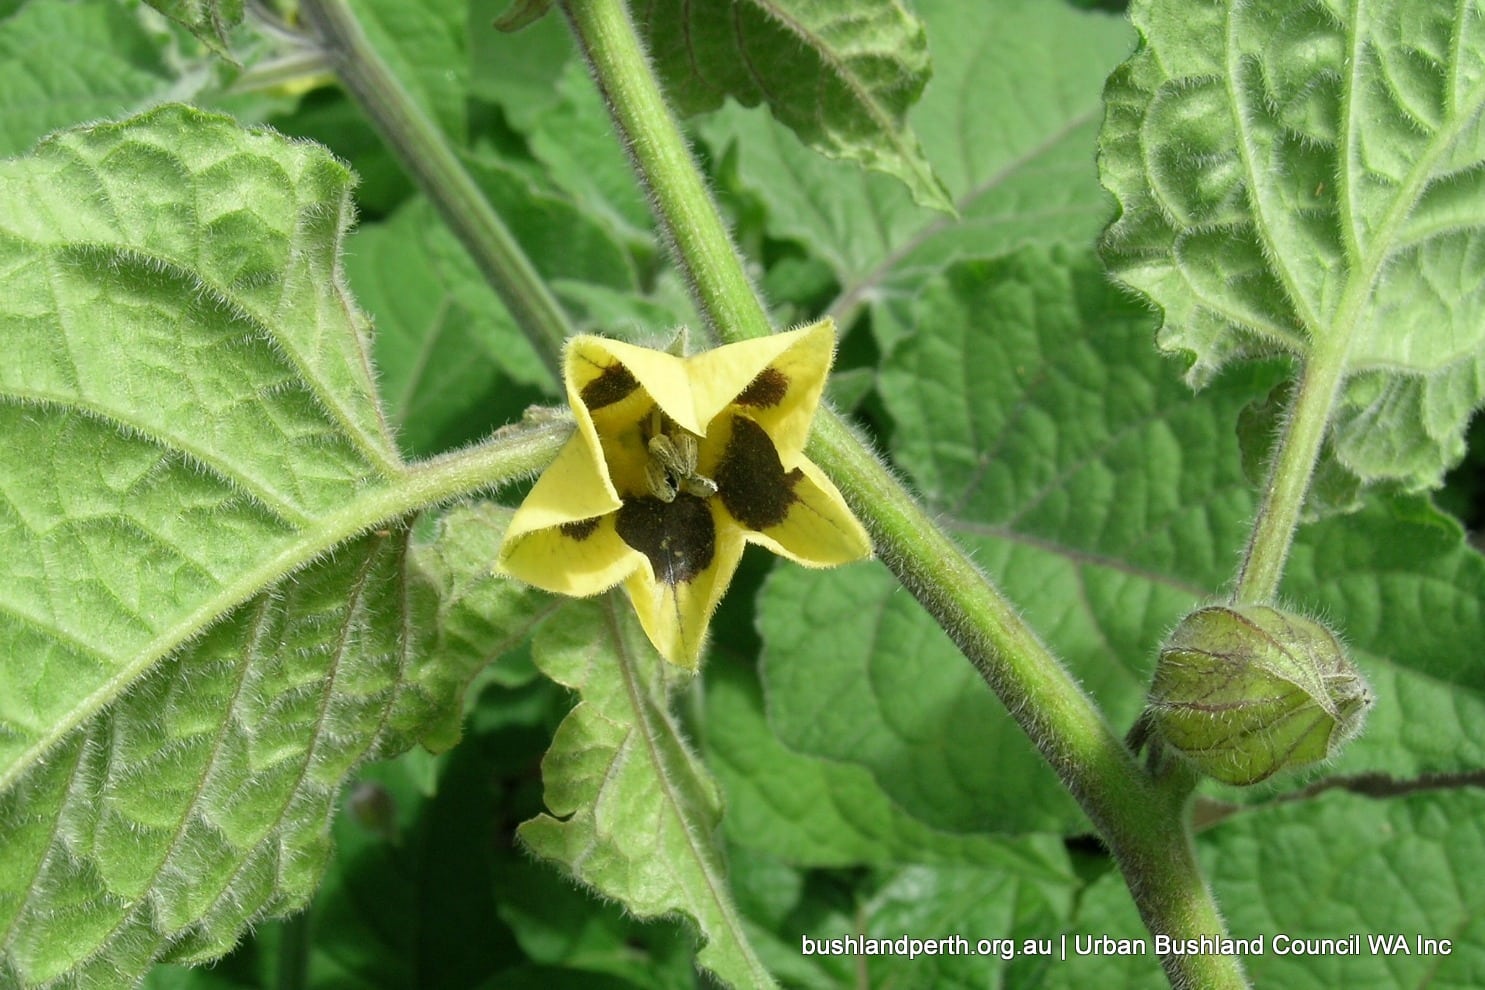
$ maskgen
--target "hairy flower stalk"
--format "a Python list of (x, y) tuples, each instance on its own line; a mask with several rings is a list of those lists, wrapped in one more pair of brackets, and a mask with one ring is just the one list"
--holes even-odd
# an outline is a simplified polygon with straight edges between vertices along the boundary
[(802, 453), (833, 356), (834, 326), (828, 319), (796, 331), (730, 345), (686, 357), (591, 336), (574, 337), (565, 352), (564, 379), (578, 429), (529, 494), (510, 524), (497, 566), (503, 572), (549, 591), (576, 596), (594, 595), (622, 583), (651, 641), (667, 660), (690, 669), (698, 664), (708, 623), (749, 541), (809, 566), (834, 566), (870, 555), (870, 541), (830, 480)]

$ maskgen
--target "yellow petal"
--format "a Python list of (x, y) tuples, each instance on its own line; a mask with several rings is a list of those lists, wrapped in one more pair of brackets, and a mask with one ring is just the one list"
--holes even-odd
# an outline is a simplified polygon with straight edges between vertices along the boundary
[(589, 335), (573, 337), (566, 348), (564, 372), (570, 403), (576, 412), (580, 407), (588, 410), (598, 425), (600, 436), (605, 433), (605, 423), (617, 415), (629, 415), (619, 404), (634, 399), (635, 388), (641, 389), (676, 423), (697, 436), (705, 434), (706, 420), (698, 418), (687, 360), (665, 352)]
[(595, 449), (591, 423), (580, 423), (579, 428), (532, 488), (510, 522), (495, 569), (546, 590), (580, 597), (595, 594), (614, 586), (643, 562), (641, 557), (616, 536), (612, 516), (622, 504)]
[(780, 555), (810, 567), (835, 566), (868, 557), (872, 552), (870, 538), (848, 507), (837, 489), (818, 467), (806, 459), (796, 465), (802, 476), (793, 486), (794, 497), (782, 522), (747, 534), (748, 541), (759, 544)]
[(831, 481), (807, 458), (800, 454), (787, 466), (768, 433), (748, 415), (736, 413), (714, 425), (717, 442), (708, 451), (718, 457), (716, 464), (704, 464), (718, 485), (717, 500), (745, 533), (746, 539), (809, 566), (830, 566), (870, 556), (870, 540)]
[[(648, 637), (666, 660), (692, 670), (698, 665), (709, 620), (735, 572), (744, 545), (741, 532), (715, 500), (682, 495), (671, 503), (658, 503), (657, 499), (632, 500), (624, 512), (635, 517), (626, 536), (643, 548), (646, 563), (628, 577), (624, 586)], [(619, 520), (619, 529), (625, 529), (624, 519)]]
[(502, 547), (497, 567), (499, 571), (545, 590), (576, 597), (590, 596), (610, 589), (635, 572), (649, 569), (645, 559), (618, 536), (615, 527), (616, 513), (601, 517), (538, 530), (513, 539), (508, 536)]
[(696, 406), (709, 421), (725, 408), (734, 404), (765, 428), (784, 457), (789, 458), (802, 450), (833, 360), (836, 336), (833, 321), (828, 317), (801, 329), (729, 345), (698, 354), (692, 360)]
[(535, 483), (510, 523), (506, 538), (507, 543), (531, 532), (607, 514), (617, 510), (622, 502), (611, 482), (600, 455), (596, 452), (597, 440), (591, 436), (592, 425), (579, 423), (579, 428)]
[[(578, 431), (535, 485), (513, 520), (499, 559), (498, 569), (550, 591), (589, 596), (622, 582), (651, 641), (667, 660), (692, 669), (698, 664), (709, 620), (736, 570), (745, 541), (751, 540), (809, 566), (828, 566), (870, 555), (869, 540), (833, 485), (801, 452), (833, 358), (834, 324), (828, 319), (795, 331), (719, 348), (688, 358), (591, 336), (573, 337), (565, 353), (565, 383)], [(652, 413), (657, 405), (673, 423), (702, 439), (695, 454), (665, 468), (686, 473), (686, 483), (655, 491)]]

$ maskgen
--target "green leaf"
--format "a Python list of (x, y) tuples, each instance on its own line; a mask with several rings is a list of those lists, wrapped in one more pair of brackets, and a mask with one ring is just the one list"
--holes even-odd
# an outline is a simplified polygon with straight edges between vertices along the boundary
[[(409, 199), (415, 191), (412, 182), (391, 149), (367, 124), (364, 114), (346, 95), (322, 91), (304, 100), (297, 100), (291, 112), (280, 111), (267, 118), (267, 123), (286, 135), (316, 142), (334, 150), (339, 157), (355, 164), (356, 178), (355, 197), (358, 214), (363, 218), (385, 216)], [(240, 111), (233, 114), (242, 119)]]
[(1333, 518), (1302, 531), (1290, 556), (1281, 590), (1284, 600), (1302, 603), (1318, 615), (1335, 617), (1353, 657), (1370, 679), (1378, 698), (1362, 736), (1353, 742), (1330, 770), (1336, 773), (1384, 772), (1404, 779), (1432, 773), (1469, 772), (1485, 764), (1485, 671), (1471, 645), (1485, 637), (1485, 557), (1469, 545), (1460, 526), (1418, 497), (1375, 499), (1359, 514)]
[(174, 82), (172, 71), (136, 16), (114, 0), (98, 0), (80, 3), (29, 3), (0, 21), (0, 157), (25, 152), (47, 133), (78, 121), (133, 112), (163, 96)]
[(664, 348), (673, 338), (676, 327), (694, 327), (702, 325), (694, 304), (679, 276), (670, 270), (661, 272), (648, 297), (629, 291), (619, 291), (606, 286), (563, 280), (553, 285), (563, 304), (586, 331), (654, 348)]
[[(353, 813), (342, 813), (334, 823), (335, 855), (308, 915), (303, 986), (444, 990), (468, 989), (525, 960), (511, 931), (498, 920), (495, 879), (502, 862), (521, 855), (512, 845), (491, 843), (490, 822), (510, 817), (509, 796), (491, 782), (513, 771), (513, 759), (537, 759), (543, 737), (529, 726), (513, 724), (474, 732), (455, 751), (438, 758), (436, 787), (428, 794), (407, 758), (365, 767), (343, 803), (348, 811), (373, 794), (392, 823), (391, 832), (368, 830)], [(290, 948), (279, 944), (275, 953), (281, 968)]]
[(424, 665), (416, 676), (428, 696), (442, 700), (445, 706), (438, 720), (429, 719), (422, 742), (430, 748), (446, 749), (458, 739), (462, 710), (457, 704), (471, 678), (526, 641), (535, 626), (562, 602), (531, 587), (494, 576), (492, 563), (497, 556), (512, 510), (486, 502), (454, 507), (442, 515), (428, 541), (414, 544), (413, 560), (422, 579), (431, 584), (438, 604), (436, 615), (428, 620), (433, 641), (428, 652), (439, 661)]
[[(499, 105), (512, 126), (524, 135), (546, 181), (571, 197), (594, 220), (605, 224), (634, 251), (646, 255), (655, 254), (654, 220), (624, 149), (615, 139), (606, 103), (581, 60), (575, 58), (572, 37), (561, 17), (542, 20), (514, 35), (480, 30), (472, 36), (472, 92)], [(501, 8), (506, 0), (476, 0), (471, 9), (471, 20), (480, 24), (482, 15)]]
[[(1198, 836), (1198, 849), (1234, 938), (1264, 937), (1264, 952), (1242, 957), (1252, 985), (1317, 990), (1339, 986), (1401, 986), (1470, 987), (1477, 984), (1476, 967), (1485, 939), (1478, 920), (1485, 906), (1479, 885), (1459, 880), (1485, 870), (1485, 842), (1481, 831), (1485, 802), (1476, 788), (1381, 798), (1334, 793), (1303, 803), (1278, 804), (1246, 812)], [(1153, 942), (1116, 874), (1091, 885), (1083, 899), (1074, 932), (1142, 940), (1150, 952), (1143, 956), (1094, 956), (1077, 958), (1052, 968), (1047, 985), (1052, 990), (1093, 986), (1138, 989), (1161, 984)], [(1359, 953), (1306, 953), (1276, 949), (1276, 936), (1292, 939), (1343, 938), (1360, 935)], [(1409, 952), (1387, 952), (1372, 948), (1368, 935), (1405, 935)], [(1449, 954), (1419, 955), (1418, 937), (1451, 941)]]
[[(544, 726), (562, 703), (561, 690), (544, 679), (516, 692), (488, 690), (471, 716), (468, 734), (455, 751), (436, 757), (416, 748), (397, 759), (363, 766), (345, 792), (332, 831), (335, 850), (310, 909), (288, 921), (261, 926), (227, 958), (207, 968), (156, 967), (145, 982), (146, 990), (219, 986), (209, 978), (234, 973), (241, 987), (333, 986), (366, 990), (468, 990), (527, 961), (511, 931), (497, 916), (514, 876), (535, 876), (539, 869), (515, 844), (512, 830), (489, 825), (528, 815), (534, 793), (524, 782), (551, 736)], [(499, 540), (505, 520), (491, 530), (483, 519), (459, 526), (416, 550), (450, 549), (450, 538), (466, 537), (477, 545)], [(530, 896), (582, 898), (569, 882), (544, 869)], [(484, 567), (462, 576), (466, 583), (514, 591), (509, 582), (495, 581)], [(503, 513), (486, 505), (473, 510), (497, 518)], [(474, 609), (492, 619), (501, 610)]]
[(731, 840), (741, 846), (762, 851), (795, 864), (816, 867), (899, 863), (992, 865), (1003, 855), (1004, 844), (985, 835), (958, 835), (928, 827), (897, 805), (874, 781), (865, 767), (803, 755), (789, 749), (767, 724), (761, 688), (755, 675), (742, 665), (714, 655), (707, 666), (707, 756), (727, 799), (725, 825)]
[[(932, 508), (1098, 699), (1114, 725), (1128, 725), (1143, 703), (1158, 644), (1180, 615), (1219, 591), (1243, 542), (1256, 499), (1241, 470), (1235, 422), (1242, 406), (1268, 393), (1283, 368), (1270, 366), (1230, 373), (1198, 396), (1189, 392), (1148, 344), (1149, 316), (1106, 283), (1091, 259), (1030, 249), (996, 261), (958, 263), (927, 287), (914, 309), (913, 331), (884, 362), (878, 388), (896, 426), (891, 452)], [(948, 638), (881, 569), (860, 566), (816, 575), (785, 567), (770, 576), (759, 602), (769, 723), (790, 750), (863, 767), (893, 802), (931, 827), (959, 832), (1086, 829), (1061, 786)], [(1415, 501), (1371, 504), (1364, 513), (1330, 520), (1300, 533), (1282, 589), (1284, 599), (1333, 617), (1379, 696), (1368, 729), (1336, 765), (1346, 772), (1383, 771), (1401, 776), (1466, 770), (1484, 761), (1485, 672), (1463, 645), (1485, 637), (1485, 560), (1467, 546), (1458, 527)], [(820, 649), (823, 629), (831, 630), (831, 649)]]
[(551, 182), (571, 196), (595, 221), (603, 222), (635, 252), (652, 255), (656, 252), (653, 216), (622, 147), (614, 138), (606, 105), (580, 60), (568, 60), (565, 70), (551, 89), (556, 101), (531, 118), (528, 134), (531, 149)]
[(481, 189), (511, 229), (540, 275), (550, 281), (569, 280), (630, 291), (637, 289), (633, 263), (605, 224), (586, 214), (572, 200), (527, 179), (495, 157), (470, 157), (466, 163)]
[(620, 903), (600, 900), (589, 891), (573, 885), (569, 878), (522, 854), (503, 860), (497, 874), (498, 912), (531, 959), (544, 966), (563, 967), (557, 986), (568, 987), (580, 973), (605, 973), (622, 980), (625, 987), (693, 988), (696, 984), (691, 933), (672, 919), (642, 922), (627, 914)]
[(728, 895), (725, 866), (715, 841), (721, 809), (714, 782), (686, 744), (668, 710), (669, 694), (682, 672), (660, 661), (625, 604), (612, 595), (567, 606), (559, 622), (547, 622), (539, 632), (532, 654), (547, 676), (578, 691), (582, 700), (561, 725), (542, 765), (548, 813), (521, 825), (519, 837), (539, 855), (557, 861), (604, 896), (616, 898), (641, 919), (679, 912), (694, 921), (704, 941), (697, 961), (730, 985), (768, 987), (775, 985), (747, 941), (740, 918)]
[(1105, 257), (1118, 278), (1146, 293), (1165, 311), (1159, 343), (1190, 361), (1189, 380), (1199, 385), (1231, 359), (1285, 351), (1342, 371), (1348, 380), (1338, 400), (1331, 438), (1340, 462), (1363, 481), (1394, 480), (1413, 490), (1439, 486), (1444, 470), (1463, 456), (1466, 421), (1485, 393), (1485, 274), (1477, 259), (1482, 242), (1485, 134), (1478, 124), (1485, 101), (1485, 25), (1473, 5), (1376, 0), (1350, 5), (1265, 2), (1240, 5), (1149, 0), (1133, 8), (1145, 43), (1110, 80), (1101, 161), (1104, 182), (1119, 199), (1123, 213), (1106, 235)]
[[(0, 603), (0, 921), (0, 975), (23, 987), (55, 979), (129, 985), (158, 957), (191, 962), (221, 955), (253, 921), (299, 907), (313, 890), (326, 857), (329, 808), (344, 776), (364, 757), (402, 750), (421, 737), (447, 745), (456, 733), (459, 693), (486, 654), (456, 644), (458, 566), (487, 572), (493, 544), (473, 560), (435, 554), (426, 576), (407, 553), (407, 530), (391, 522), (437, 497), (442, 483), (399, 462), (376, 403), (364, 321), (345, 292), (337, 258), (349, 214), (349, 170), (321, 149), (183, 107), (164, 107), (127, 122), (62, 133), (0, 169), (0, 319), (9, 358), (0, 371), (1, 554), (10, 564)], [(451, 628), (429, 632), (440, 615)]]
[[(781, 979), (793, 987), (827, 990), (850, 987), (1036, 987), (1048, 961), (1029, 956), (1025, 940), (1058, 931), (1066, 922), (1083, 882), (1070, 869), (1067, 851), (1060, 839), (1042, 836), (1023, 840), (986, 842), (996, 852), (983, 863), (798, 874), (754, 857), (739, 857), (738, 865), (765, 872), (780, 889), (772, 898), (777, 904), (749, 916), (770, 927), (758, 940)], [(883, 943), (875, 951), (862, 945), (865, 938)]]
[(861, 910), (863, 935), (892, 941), (904, 936), (938, 942), (943, 952), (925, 952), (915, 958), (894, 953), (878, 954), (864, 960), (870, 986), (930, 986), (938, 990), (969, 990), (995, 983), (1010, 986), (1034, 985), (1053, 959), (1039, 959), (1025, 951), (1027, 939), (1046, 939), (1069, 915), (1077, 885), (1060, 842), (1043, 840), (1005, 847), (998, 868), (912, 866), (890, 873)]
[(243, 0), (147, 0), (150, 6), (184, 26), (204, 44), (219, 55), (230, 60), (231, 56), (227, 36), (243, 19)]
[(570, 33), (561, 17), (545, 17), (512, 34), (489, 29), (496, 20), (513, 9), (512, 0), (469, 0), (470, 91), (472, 95), (499, 104), (514, 127), (523, 132), (529, 131), (539, 117), (559, 102), (558, 83), (574, 50)]
[[(383, 223), (366, 225), (352, 235), (345, 265), (357, 298), (376, 319), (375, 355), (389, 415), (404, 450), (419, 455), (433, 454), (476, 440), (498, 426), (519, 419), (526, 406), (548, 401), (556, 388), (551, 376), (465, 249), (422, 198), (416, 198)], [(496, 159), (470, 161), (469, 168), (541, 274), (558, 287), (573, 283), (589, 293), (609, 290), (630, 299), (637, 291), (632, 263), (605, 228), (560, 196), (543, 191)]]
[(955, 257), (991, 255), (1025, 243), (1089, 243), (1106, 223), (1110, 209), (1093, 167), (1092, 148), (1102, 111), (1100, 92), (1105, 76), (1130, 49), (1131, 33), (1121, 19), (1032, 0), (1007, 0), (975, 6), (970, 14), (958, 0), (925, 0), (914, 5), (926, 23), (935, 73), (910, 117), (960, 216), (957, 222), (915, 204), (896, 182), (814, 156), (784, 129), (762, 115), (727, 109), (703, 126), (702, 132), (716, 148), (734, 144), (740, 179), (768, 205), (770, 233), (799, 240), (833, 266), (842, 291), (830, 310), (844, 327), (860, 305), (872, 305), (879, 339), (894, 340), (908, 323), (907, 307), (920, 282)]
[(896, 0), (858, 0), (849, 4), (824, 0), (709, 0), (701, 3), (672, 1), (647, 3), (635, 13), (671, 102), (684, 115), (718, 108), (729, 95), (746, 107), (766, 103), (772, 115), (818, 153), (867, 166), (900, 180), (922, 206), (952, 213), (949, 197), (905, 119), (930, 75), (927, 44), (922, 24)]
[(520, 417), (525, 406), (545, 400), (551, 376), (465, 252), (424, 199), (416, 199), (384, 222), (363, 227), (351, 236), (344, 267), (358, 300), (376, 318), (375, 353), (387, 413), (404, 451), (424, 456), (457, 447)]
[[(1252, 504), (1230, 425), (1244, 403), (1268, 387), (1236, 381), (1198, 399), (1167, 374), (1167, 363), (1148, 346), (1149, 314), (1110, 286), (1087, 255), (1026, 249), (1000, 260), (958, 263), (927, 285), (913, 309), (912, 332), (884, 362), (878, 387), (896, 427), (891, 451), (941, 523), (953, 531), (1100, 701), (1114, 724), (1129, 724), (1141, 706), (1156, 645), (1175, 618), (1224, 579)], [(771, 724), (791, 749), (864, 766), (894, 801), (927, 824), (952, 831), (1082, 831), (1088, 825), (1045, 763), (949, 639), (882, 568), (857, 567), (817, 575), (784, 568), (774, 574), (762, 595), (763, 674)], [(821, 629), (832, 630), (832, 647), (821, 650)]]
[[(1245, 961), (1255, 985), (1312, 988), (1367, 985), (1467, 987), (1477, 982), (1477, 962), (1485, 942), (1479, 919), (1485, 911), (1485, 890), (1458, 880), (1485, 872), (1485, 797), (1475, 787), (1383, 799), (1336, 793), (1302, 805), (1277, 805), (1233, 818), (1201, 837), (1201, 857), (1235, 936), (1269, 935), (1264, 954)], [(1313, 938), (1361, 934), (1361, 953), (1354, 955), (1308, 955), (1276, 952), (1275, 934)], [(1385, 954), (1370, 947), (1367, 934), (1394, 933), (1406, 935), (1411, 954)], [(1449, 955), (1419, 955), (1418, 936), (1452, 941)]]
[[(304, 537), (401, 470), (376, 405), (360, 317), (341, 292), (335, 254), (348, 214), (349, 172), (321, 150), (240, 128), (226, 119), (174, 106), (126, 122), (62, 134), (5, 168), (0, 251), (8, 359), (0, 373), (7, 496), (6, 557), (26, 564), (5, 592), (14, 656), (35, 658), (5, 667), (0, 782), (91, 715), (149, 666), (256, 591), (296, 545), (306, 561), (316, 554)], [(45, 670), (45, 691), (27, 686)]]
[(16, 985), (31, 986), (66, 977), (81, 985), (132, 985), (157, 958), (191, 963), (222, 955), (253, 920), (298, 909), (313, 893), (328, 852), (327, 822), (341, 781), (357, 762), (380, 749), (395, 751), (412, 742), (403, 734), (422, 720), (389, 717), (389, 711), (413, 686), (410, 663), (423, 649), (373, 617), (406, 609), (405, 536), (367, 538), (340, 549), (334, 562), (314, 565), (277, 593), (260, 596), (164, 661), (138, 684), (28, 765), (0, 796), (0, 826), (9, 837), (0, 860), (0, 928), (5, 932), (3, 956)]

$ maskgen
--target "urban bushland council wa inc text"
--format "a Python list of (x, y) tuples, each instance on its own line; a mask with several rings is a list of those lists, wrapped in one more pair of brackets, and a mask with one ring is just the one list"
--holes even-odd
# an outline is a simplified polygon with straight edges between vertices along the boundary
[(996, 956), (1008, 961), (1022, 955), (1065, 959), (1082, 956), (1137, 955), (1164, 956), (1210, 954), (1259, 956), (1264, 955), (1451, 955), (1452, 940), (1399, 933), (1364, 934), (1357, 933), (1336, 937), (1303, 937), (1280, 933), (1242, 939), (1208, 936), (1180, 939), (1158, 934), (1150, 938), (1115, 938), (1107, 935), (1063, 934), (1053, 938), (1000, 938), (972, 940), (960, 935), (926, 939), (907, 936), (888, 938), (853, 936), (824, 939), (802, 937), (802, 954), (885, 956), (965, 955)]

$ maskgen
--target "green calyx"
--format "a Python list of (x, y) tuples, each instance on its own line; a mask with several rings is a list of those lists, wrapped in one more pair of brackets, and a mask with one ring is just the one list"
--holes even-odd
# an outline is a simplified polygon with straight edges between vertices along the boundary
[(1360, 730), (1373, 699), (1369, 686), (1333, 633), (1316, 621), (1268, 606), (1212, 606), (1189, 613), (1173, 631), (1161, 651), (1143, 721), (1152, 736), (1152, 756), (1157, 760), (1166, 749), (1179, 753), (1199, 772), (1229, 784), (1250, 786), (1286, 769), (1301, 767), (1331, 757)]

